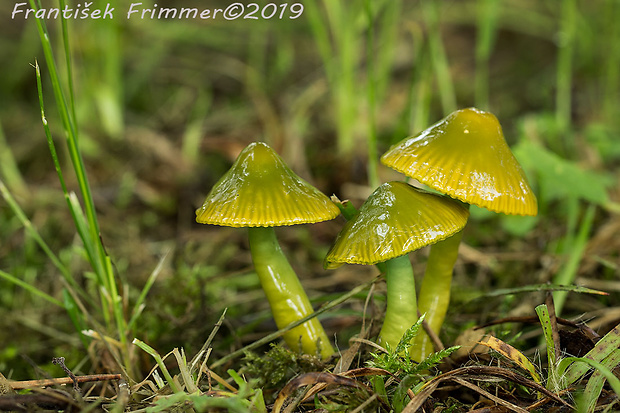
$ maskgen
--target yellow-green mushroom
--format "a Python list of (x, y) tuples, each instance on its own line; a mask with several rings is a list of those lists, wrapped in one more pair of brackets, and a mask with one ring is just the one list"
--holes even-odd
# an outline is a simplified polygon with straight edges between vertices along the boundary
[[(228, 172), (216, 183), (207, 196), (202, 207), (196, 211), (196, 221), (200, 223), (236, 227), (247, 227), (253, 264), (269, 303), (278, 328), (282, 328), (312, 313), (313, 308), (297, 276), (282, 251), (276, 237), (274, 227), (325, 221), (335, 218), (340, 212), (327, 196), (295, 174), (275, 152), (266, 143), (256, 142), (247, 146), (240, 154)], [(283, 334), (285, 342), (293, 349), (301, 348), (306, 354), (319, 354), (324, 358), (330, 356), (334, 351), (320, 322), (315, 318)]]
[[(382, 163), (442, 193), (468, 204), (472, 204), (495, 212), (516, 215), (537, 215), (537, 202), (522, 169), (507, 145), (499, 122), (493, 114), (472, 108), (456, 111), (417, 135), (403, 140), (394, 146), (381, 157)], [(432, 246), (418, 300), (420, 313), (426, 313), (426, 320), (434, 332), (438, 333), (443, 322), (449, 303), (453, 267), (456, 260), (462, 232)], [(423, 334), (416, 339), (417, 360), (423, 358), (432, 351), (432, 345), (427, 335)]]
[(369, 265), (385, 262), (385, 275), (387, 286), (387, 305), (385, 317), (380, 336), (381, 342), (395, 348), (402, 336), (417, 320), (416, 291), (412, 268), (407, 253), (447, 238), (459, 231), (465, 226), (469, 213), (465, 207), (447, 197), (433, 194), (416, 188), (403, 182), (388, 182), (376, 189), (363, 204), (355, 217), (348, 221), (340, 232), (325, 259), (324, 266), (328, 268), (336, 268), (344, 263)]

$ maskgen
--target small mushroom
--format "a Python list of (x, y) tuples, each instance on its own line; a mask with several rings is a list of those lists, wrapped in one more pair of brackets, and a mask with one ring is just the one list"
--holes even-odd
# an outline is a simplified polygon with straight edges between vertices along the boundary
[[(457, 111), (413, 137), (407, 138), (394, 146), (381, 157), (382, 163), (440, 192), (468, 204), (476, 205), (495, 212), (517, 215), (537, 215), (537, 202), (522, 169), (507, 145), (499, 122), (493, 114), (472, 108)], [(462, 233), (456, 235), (432, 246), (418, 301), (420, 312), (426, 313), (426, 320), (434, 332), (439, 332), (448, 308), (453, 267), (456, 259)], [(431, 340), (424, 333), (416, 341), (419, 359), (431, 352)]]
[[(249, 242), (254, 266), (271, 307), (276, 324), (280, 329), (312, 313), (313, 308), (297, 276), (282, 251), (276, 238), (274, 227), (319, 222), (332, 219), (339, 215), (339, 209), (320, 191), (296, 175), (269, 146), (261, 142), (256, 142), (249, 145), (242, 151), (229, 171), (214, 185), (203, 204), (196, 212), (196, 221), (200, 223), (236, 227), (248, 227)], [(284, 339), (291, 348), (296, 349), (301, 341), (301, 350), (309, 354), (317, 354), (319, 344), (321, 357), (327, 357), (334, 353), (329, 340), (319, 321), (315, 318), (283, 334)]]
[(395, 348), (402, 336), (417, 320), (416, 292), (412, 268), (407, 253), (449, 237), (463, 228), (467, 220), (469, 213), (465, 207), (447, 197), (436, 195), (413, 187), (403, 182), (389, 182), (382, 185), (373, 192), (360, 208), (356, 216), (346, 223), (326, 256), (324, 264), (325, 268), (336, 268), (344, 263), (369, 265), (385, 262), (385, 274), (387, 285), (387, 307), (383, 326), (380, 335), (382, 341)]

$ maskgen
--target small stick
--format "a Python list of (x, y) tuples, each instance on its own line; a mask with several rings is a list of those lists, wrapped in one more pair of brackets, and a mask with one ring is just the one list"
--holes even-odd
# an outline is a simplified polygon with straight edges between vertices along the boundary
[(77, 379), (77, 378), (72, 372), (65, 364), (65, 358), (63, 357), (56, 357), (52, 359), (52, 364), (55, 364), (60, 366), (67, 374), (72, 381), (74, 390), (79, 394), (81, 394), (81, 390), (78, 384)]
[(95, 375), (74, 376), (75, 380), (69, 377), (38, 380), (14, 381), (8, 381), (8, 384), (15, 390), (27, 389), (37, 387), (45, 387), (57, 385), (62, 385), (80, 383), (116, 380), (121, 380), (121, 374), (99, 374)]
[[(424, 330), (431, 340), (432, 343), (435, 351), (440, 351), (445, 349), (445, 347), (441, 341), (437, 333), (434, 332), (426, 321), (427, 320), (423, 320), (422, 322), (422, 326)], [(418, 309), (418, 318), (422, 316), (419, 310)]]

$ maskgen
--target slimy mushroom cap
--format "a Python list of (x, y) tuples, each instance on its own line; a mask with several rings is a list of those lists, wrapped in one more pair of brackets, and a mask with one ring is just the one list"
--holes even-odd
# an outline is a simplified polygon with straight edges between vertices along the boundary
[(240, 154), (230, 169), (213, 187), (200, 208), (196, 210), (196, 219), (198, 223), (237, 227), (268, 227), (320, 222), (335, 218), (340, 212), (327, 196), (295, 174), (284, 162), (281, 157), (266, 144), (261, 142), (254, 142), (247, 146)]
[(345, 225), (325, 258), (324, 267), (335, 268), (344, 263), (369, 265), (389, 260), (447, 238), (460, 230), (465, 226), (469, 213), (463, 205), (447, 197), (433, 194), (416, 188), (403, 182), (388, 182), (377, 188), (360, 208), (358, 214)]
[(521, 167), (507, 145), (499, 122), (493, 114), (472, 108), (456, 111), (417, 135), (404, 140), (394, 146), (381, 157), (382, 163), (428, 186), (463, 202), (479, 206), (495, 212), (516, 215), (537, 215), (537, 202)]

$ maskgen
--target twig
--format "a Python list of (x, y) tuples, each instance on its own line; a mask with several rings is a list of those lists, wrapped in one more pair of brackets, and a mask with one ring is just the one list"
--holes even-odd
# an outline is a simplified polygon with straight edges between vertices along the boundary
[(487, 391), (483, 389), (478, 386), (458, 377), (454, 377), (450, 379), (464, 386), (497, 403), (512, 411), (522, 413), (527, 413), (528, 411), (507, 401), (495, 396)]
[(40, 387), (45, 387), (57, 385), (63, 385), (75, 383), (81, 383), (116, 380), (121, 380), (121, 374), (99, 374), (95, 375), (91, 375), (75, 376), (75, 381), (68, 377), (49, 379), (18, 381), (8, 381), (8, 384), (15, 390), (19, 390)]
[(56, 357), (52, 359), (52, 364), (59, 365), (67, 374), (72, 381), (74, 390), (79, 394), (81, 394), (81, 390), (78, 384), (77, 379), (77, 378), (72, 372), (65, 364), (65, 358), (63, 357)]
[[(428, 335), (432, 342), (434, 348), (437, 352), (445, 349), (445, 347), (441, 341), (438, 335), (432, 330), (430, 326), (427, 322), (426, 320), (422, 320), (422, 326), (426, 334)], [(418, 312), (418, 318), (422, 317), (421, 316), (421, 314), (419, 310)]]

